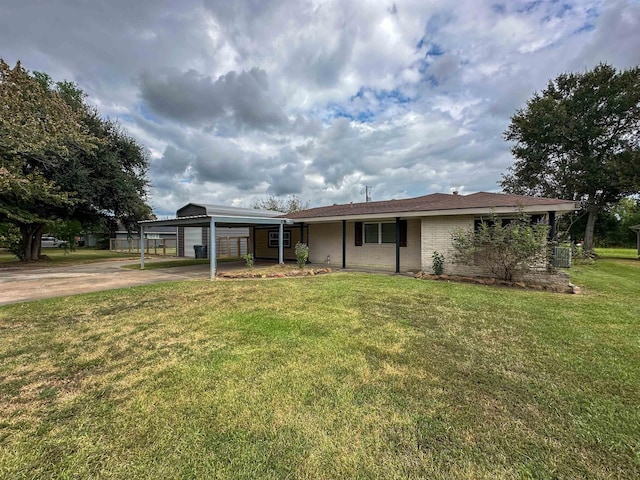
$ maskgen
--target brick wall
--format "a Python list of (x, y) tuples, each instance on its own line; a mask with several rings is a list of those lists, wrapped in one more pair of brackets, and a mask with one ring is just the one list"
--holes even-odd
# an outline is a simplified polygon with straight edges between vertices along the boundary
[[(395, 271), (396, 259), (396, 251), (395, 244), (365, 244), (361, 246), (355, 246), (355, 223), (350, 221), (346, 225), (346, 268), (368, 268), (391, 271)], [(314, 263), (324, 263), (330, 255), (330, 265), (338, 267), (342, 267), (342, 222), (334, 223), (321, 223), (309, 225), (309, 233), (310, 261)], [(420, 267), (420, 248), (421, 244), (420, 237), (421, 231), (419, 219), (410, 219), (407, 223), (407, 247), (400, 247), (400, 271), (417, 271)], [(395, 221), (395, 219), (390, 219), (386, 221)]]

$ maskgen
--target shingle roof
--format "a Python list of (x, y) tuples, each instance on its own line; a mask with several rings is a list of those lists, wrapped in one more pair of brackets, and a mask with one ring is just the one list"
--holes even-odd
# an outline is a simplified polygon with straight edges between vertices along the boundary
[(329, 206), (319, 207), (291, 213), (282, 216), (290, 219), (303, 218), (330, 217), (376, 214), (397, 214), (405, 212), (434, 211), (478, 208), (519, 207), (545, 206), (562, 204), (575, 205), (574, 201), (540, 197), (513, 195), (485, 192), (478, 192), (470, 195), (447, 194), (437, 193), (413, 198), (361, 203), (337, 204)]

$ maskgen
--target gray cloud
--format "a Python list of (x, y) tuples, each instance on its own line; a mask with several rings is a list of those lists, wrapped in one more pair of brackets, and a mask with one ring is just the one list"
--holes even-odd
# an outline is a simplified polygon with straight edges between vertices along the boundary
[(146, 104), (156, 113), (169, 119), (198, 125), (207, 124), (213, 125), (221, 121), (232, 122), (238, 127), (246, 127), (265, 130), (287, 123), (287, 118), (283, 111), (269, 96), (267, 73), (260, 69), (253, 68), (247, 72), (238, 73), (231, 71), (214, 81), (209, 77), (203, 76), (194, 70), (190, 70), (182, 74), (174, 71), (157, 74), (143, 73), (140, 82), (141, 95)]

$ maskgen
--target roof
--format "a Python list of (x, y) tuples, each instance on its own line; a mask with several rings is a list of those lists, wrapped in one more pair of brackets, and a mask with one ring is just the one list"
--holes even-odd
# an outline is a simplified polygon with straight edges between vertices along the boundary
[(281, 217), (282, 212), (269, 211), (247, 208), (243, 208), (205, 204), (190, 203), (178, 209), (176, 218), (160, 220), (151, 220), (138, 222), (143, 227), (157, 227), (162, 226), (183, 227), (187, 226), (198, 227), (210, 227), (212, 220), (217, 226), (230, 227), (246, 227), (254, 225), (272, 225), (289, 224), (293, 222), (287, 218)]
[(640, 224), (636, 225), (630, 227), (628, 227), (632, 230), (640, 233)]
[(553, 211), (566, 212), (576, 210), (576, 205), (574, 201), (549, 198), (484, 192), (479, 192), (467, 195), (437, 193), (413, 198), (372, 202), (341, 204), (314, 208), (281, 215), (292, 220), (302, 219), (316, 219), (330, 217), (346, 217), (387, 214), (391, 216), (401, 216), (405, 213), (415, 217), (417, 213), (424, 213), (448, 215), (465, 213), (484, 210), (488, 213), (492, 210), (505, 208), (514, 211), (521, 208), (527, 211)]
[(177, 215), (179, 218), (181, 212), (190, 208), (191, 207), (197, 207), (203, 210), (201, 214), (211, 216), (230, 216), (253, 217), (276, 217), (282, 215), (282, 212), (249, 208), (245, 208), (197, 203), (190, 203), (177, 210)]

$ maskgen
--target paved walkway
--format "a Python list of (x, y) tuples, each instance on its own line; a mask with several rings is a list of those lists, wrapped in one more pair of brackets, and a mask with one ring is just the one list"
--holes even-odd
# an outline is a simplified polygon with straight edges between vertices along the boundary
[[(205, 264), (192, 266), (150, 270), (135, 270), (122, 268), (122, 266), (137, 263), (130, 259), (124, 260), (99, 262), (70, 266), (17, 268), (0, 269), (0, 305), (89, 292), (93, 292), (160, 282), (196, 279), (207, 279), (209, 275), (209, 265)], [(226, 264), (225, 270), (237, 268), (245, 264)], [(155, 261), (147, 258), (146, 263)]]

